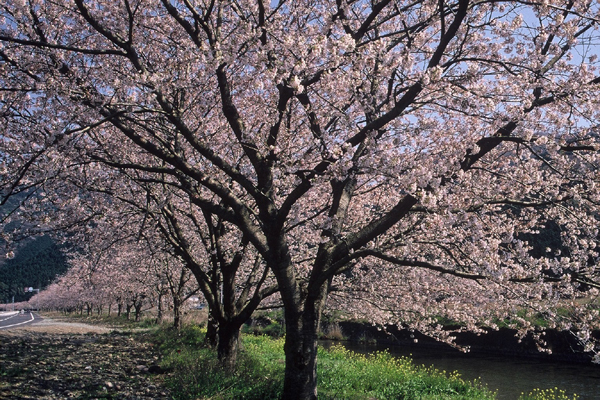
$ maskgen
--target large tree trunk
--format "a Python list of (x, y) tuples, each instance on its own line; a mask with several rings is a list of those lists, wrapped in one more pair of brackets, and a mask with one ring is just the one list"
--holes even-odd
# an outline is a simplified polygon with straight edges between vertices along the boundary
[(322, 310), (326, 300), (328, 284), (324, 283), (318, 288), (308, 289), (309, 293), (304, 302), (303, 307), (300, 312), (293, 312), (291, 307), (286, 307), (286, 335), (284, 348), (285, 354), (285, 372), (283, 394), (283, 398), (287, 400), (317, 400), (317, 347), (319, 327)]
[(286, 334), (284, 350), (285, 352), (285, 371), (283, 395), (282, 398), (288, 400), (313, 400), (317, 398), (317, 333), (318, 322), (315, 318), (316, 316), (308, 316), (305, 311), (301, 316), (291, 316), (286, 314)]
[(239, 349), (240, 331), (242, 324), (236, 321), (232, 322), (219, 324), (217, 351), (219, 361), (227, 370), (234, 370), (237, 363), (237, 358)]

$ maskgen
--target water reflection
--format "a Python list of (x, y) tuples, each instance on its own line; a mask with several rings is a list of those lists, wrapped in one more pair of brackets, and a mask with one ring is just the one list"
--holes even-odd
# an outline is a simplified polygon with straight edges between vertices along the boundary
[(478, 379), (492, 391), (497, 390), (497, 400), (517, 400), (521, 394), (531, 392), (534, 388), (548, 389), (557, 387), (566, 391), (569, 396), (578, 395), (580, 400), (600, 400), (600, 366), (563, 363), (495, 356), (488, 356), (472, 354), (464, 354), (457, 351), (416, 347), (364, 345), (348, 343), (344, 345), (350, 350), (362, 353), (368, 353), (386, 349), (395, 356), (411, 356), (415, 364), (429, 366), (433, 365), (437, 370), (458, 371), (465, 380), (472, 380)]

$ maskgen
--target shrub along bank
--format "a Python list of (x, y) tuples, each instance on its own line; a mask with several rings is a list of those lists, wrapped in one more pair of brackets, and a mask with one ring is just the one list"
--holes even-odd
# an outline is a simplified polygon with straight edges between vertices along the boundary
[[(153, 340), (159, 343), (163, 358), (161, 367), (171, 371), (167, 382), (175, 399), (240, 399), (257, 400), (280, 399), (282, 390), (284, 366), (283, 340), (263, 336), (243, 335), (241, 353), (238, 366), (235, 371), (227, 371), (220, 367), (216, 357), (216, 352), (202, 345), (204, 332), (200, 327), (187, 326), (182, 331), (158, 330)], [(439, 371), (414, 365), (410, 359), (393, 357), (386, 353), (367, 355), (353, 353), (339, 346), (327, 350), (321, 349), (319, 355), (319, 399), (326, 399), (464, 399), (495, 399), (495, 394), (475, 382), (464, 381), (458, 374)], [(524, 400), (534, 400), (569, 399), (562, 391), (537, 391), (521, 398)]]

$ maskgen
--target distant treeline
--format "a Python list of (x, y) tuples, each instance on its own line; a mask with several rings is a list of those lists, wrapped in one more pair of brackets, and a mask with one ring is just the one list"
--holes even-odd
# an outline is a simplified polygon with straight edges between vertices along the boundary
[(25, 287), (32, 287), (36, 289), (42, 289), (52, 282), (56, 276), (65, 273), (68, 267), (66, 258), (60, 247), (48, 235), (30, 240), (15, 251), (15, 257), (11, 259), (6, 259), (0, 265), (0, 303), (7, 303), (11, 302), (14, 295), (14, 302), (26, 301), (37, 292), (27, 293), (23, 292)]

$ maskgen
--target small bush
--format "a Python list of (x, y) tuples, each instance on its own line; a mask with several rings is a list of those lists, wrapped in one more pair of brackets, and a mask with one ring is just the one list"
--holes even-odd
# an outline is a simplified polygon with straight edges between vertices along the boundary
[(579, 398), (577, 394), (574, 394), (572, 398), (568, 396), (565, 391), (557, 388), (551, 389), (535, 389), (531, 392), (527, 394), (522, 394), (518, 400), (576, 400)]
[(242, 332), (255, 335), (266, 335), (275, 338), (280, 338), (284, 336), (285, 332), (283, 314), (280, 310), (257, 313), (252, 319), (250, 323), (243, 326)]
[(346, 340), (346, 339), (340, 326), (338, 322), (331, 322), (333, 323), (328, 323), (322, 331), (320, 335), (321, 339), (335, 340), (337, 341)]

